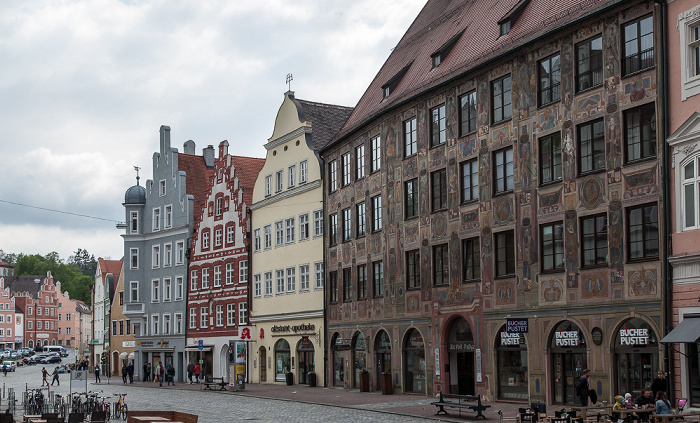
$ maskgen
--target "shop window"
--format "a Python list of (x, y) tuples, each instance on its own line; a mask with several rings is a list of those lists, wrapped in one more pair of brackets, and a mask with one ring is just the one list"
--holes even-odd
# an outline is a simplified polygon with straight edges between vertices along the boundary
[(298, 364), (299, 384), (308, 384), (308, 372), (315, 372), (315, 350), (313, 344), (308, 337), (304, 336), (299, 343), (297, 348)]
[(365, 339), (361, 332), (357, 331), (353, 336), (351, 347), (352, 351), (353, 375), (354, 375), (353, 382), (353, 388), (358, 389), (360, 388), (360, 375), (362, 371), (367, 369), (367, 365), (366, 360), (367, 356)]
[(659, 345), (655, 331), (645, 320), (635, 317), (627, 320), (620, 325), (614, 336), (614, 349), (613, 380), (615, 381), (614, 392), (630, 392), (634, 399), (642, 394), (642, 390), (649, 388), (659, 368)]
[(281, 339), (276, 342), (274, 347), (275, 359), (275, 381), (286, 381), (286, 373), (291, 371), (291, 363), (290, 350), (289, 343), (285, 339)]
[(528, 365), (528, 358), (526, 340), (524, 334), (518, 333), (507, 333), (505, 324), (499, 332), (496, 340), (497, 360), (497, 386), (498, 398), (503, 400), (528, 401), (528, 382), (529, 378)]
[(405, 373), (404, 377), (405, 385), (405, 392), (426, 393), (426, 375), (425, 348), (423, 338), (418, 330), (412, 328), (407, 335), (404, 344), (404, 365)]
[(380, 330), (375, 339), (375, 346), (374, 344), (376, 367), (376, 385), (377, 389), (381, 389), (382, 383), (382, 373), (391, 373), (391, 340), (386, 331)]
[(554, 403), (564, 405), (581, 405), (576, 392), (576, 386), (587, 366), (587, 356), (585, 335), (577, 325), (570, 321), (562, 321), (552, 330), (549, 346), (552, 365), (552, 373), (550, 383)]
[(474, 395), (475, 391), (475, 358), (474, 353), (475, 349), (473, 336), (471, 328), (467, 321), (464, 318), (460, 317), (453, 322), (449, 333), (447, 346), (448, 352), (448, 357), (444, 366), (446, 371), (455, 376), (450, 378), (450, 392), (462, 395)]

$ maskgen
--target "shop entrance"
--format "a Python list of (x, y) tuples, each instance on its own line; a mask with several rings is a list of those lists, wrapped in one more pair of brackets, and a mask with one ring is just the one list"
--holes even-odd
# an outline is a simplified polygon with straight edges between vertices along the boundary
[(413, 328), (407, 335), (404, 345), (404, 367), (405, 371), (404, 378), (405, 392), (426, 393), (426, 380), (425, 351), (423, 339), (419, 331)]
[(353, 366), (354, 374), (353, 383), (353, 388), (360, 389), (360, 373), (367, 368), (366, 363), (366, 344), (365, 339), (360, 332), (355, 332), (352, 342)]
[(298, 348), (298, 358), (299, 380), (299, 384), (308, 384), (308, 379), (307, 377), (308, 373), (314, 371), (314, 346), (306, 335), (299, 343)]
[(650, 389), (654, 377), (659, 369), (658, 339), (650, 325), (640, 318), (631, 318), (621, 325), (615, 336), (615, 363), (614, 368), (616, 385), (615, 392), (629, 392), (635, 398), (642, 394), (643, 389)]
[(459, 317), (452, 325), (448, 339), (448, 365), (445, 372), (449, 374), (450, 393), (456, 393), (460, 395), (474, 395), (475, 389), (474, 360), (474, 343), (471, 329), (467, 321), (463, 318)]
[(391, 341), (385, 330), (381, 330), (377, 336), (375, 342), (376, 368), (377, 369), (375, 390), (381, 390), (382, 384), (382, 373), (391, 373)]
[(275, 361), (276, 365), (275, 370), (275, 380), (283, 382), (286, 381), (286, 372), (291, 371), (290, 348), (288, 343), (285, 339), (281, 339), (276, 342), (275, 347)]
[(260, 382), (267, 382), (267, 359), (266, 355), (267, 352), (265, 347), (261, 346), (259, 350), (259, 376)]
[(332, 374), (333, 386), (340, 387), (344, 387), (344, 375), (343, 356), (339, 348), (342, 347), (342, 339), (338, 333), (336, 332), (331, 339), (332, 351)]
[(585, 337), (583, 333), (576, 324), (570, 321), (562, 321), (552, 331), (550, 342), (550, 352), (552, 369), (551, 374), (552, 397), (554, 404), (571, 405), (579, 405), (580, 401), (577, 396), (575, 387), (587, 365)]

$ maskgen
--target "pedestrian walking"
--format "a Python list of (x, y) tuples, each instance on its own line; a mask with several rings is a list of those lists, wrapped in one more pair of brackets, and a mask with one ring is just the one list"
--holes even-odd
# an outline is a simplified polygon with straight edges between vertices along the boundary
[(191, 359), (190, 361), (187, 368), (187, 373), (190, 384), (193, 384), (192, 377), (194, 373), (194, 368), (195, 368), (194, 364)]
[(591, 372), (589, 369), (585, 369), (576, 387), (576, 391), (579, 398), (581, 402), (581, 406), (589, 406), (589, 397), (593, 403), (597, 402), (597, 396), (594, 391), (591, 391), (590, 386), (590, 376)]
[(198, 383), (199, 385), (200, 381), (201, 367), (199, 363), (197, 363), (194, 368), (194, 372), (197, 385)]
[(123, 384), (126, 384), (127, 380), (127, 368), (126, 364), (123, 364), (121, 371), (122, 374)]
[(55, 381), (60, 387), (60, 383), (59, 376), (58, 367), (55, 367), (55, 368), (52, 374), (53, 374), (52, 383), (51, 381), (51, 386), (53, 386)]
[(4, 375), (5, 376), (7, 376), (7, 366), (4, 362), (2, 368)]
[(157, 375), (160, 387), (161, 386), (162, 387), (163, 378), (165, 377), (165, 370), (164, 366), (162, 362), (160, 362), (157, 368)]
[(48, 387), (48, 382), (47, 377), (48, 379), (48, 373), (45, 367), (43, 367), (42, 370), (42, 385), (43, 387), (45, 383)]
[(94, 383), (100, 383), (100, 368), (99, 364), (96, 364), (94, 369), (95, 379), (96, 377), (96, 382)]
[[(150, 362), (146, 362), (144, 369), (145, 377), (144, 381), (150, 381), (151, 379), (151, 373), (152, 367)], [(155, 380), (155, 376), (153, 379)]]
[(167, 370), (167, 380), (168, 386), (172, 383), (173, 386), (175, 386), (174, 379), (175, 374), (175, 370), (173, 365), (171, 361), (168, 366), (166, 372)]
[(127, 372), (130, 384), (133, 384), (134, 368), (133, 363), (129, 361), (129, 365), (127, 367)]

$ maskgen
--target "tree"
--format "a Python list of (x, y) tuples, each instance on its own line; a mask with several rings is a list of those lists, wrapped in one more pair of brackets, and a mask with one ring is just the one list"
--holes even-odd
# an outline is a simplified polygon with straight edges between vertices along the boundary
[(80, 270), (83, 274), (90, 277), (94, 277), (96, 272), (97, 264), (94, 255), (90, 255), (88, 251), (82, 249), (78, 249), (74, 254), (68, 258), (68, 264), (75, 264)]
[[(89, 304), (90, 302), (90, 286), (92, 285), (97, 263), (94, 259), (94, 256), (89, 255), (86, 250), (78, 250), (75, 255), (68, 259), (73, 262), (68, 264), (64, 263), (56, 252), (52, 252), (44, 256), (38, 254), (32, 255), (26, 255), (21, 253), (13, 256), (16, 260), (15, 274), (19, 276), (34, 275), (46, 275), (49, 270), (55, 281), (60, 281), (62, 291), (67, 291), (72, 299), (80, 300)], [(76, 263), (76, 256), (80, 264)]]

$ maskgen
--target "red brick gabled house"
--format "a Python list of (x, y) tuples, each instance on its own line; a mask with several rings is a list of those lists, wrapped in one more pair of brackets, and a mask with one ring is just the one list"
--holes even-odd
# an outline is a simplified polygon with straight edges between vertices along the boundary
[(46, 276), (35, 275), (25, 276), (13, 276), (4, 278), (4, 286), (8, 287), (11, 294), (15, 299), (15, 304), (25, 316), (24, 323), (24, 345), (30, 348), (35, 348), (39, 345), (58, 345), (57, 308), (58, 304), (52, 273), (48, 271)]
[[(195, 215), (195, 225), (190, 247), (190, 283), (188, 292), (187, 329), (187, 349), (188, 361), (204, 360), (202, 372), (215, 377), (228, 377), (229, 341), (238, 334), (238, 327), (248, 323), (248, 222), (253, 186), (265, 159), (234, 156), (228, 153), (228, 141), (222, 141), (219, 145), (213, 173), (204, 203)], [(201, 351), (197, 346), (200, 340), (204, 343)]]

